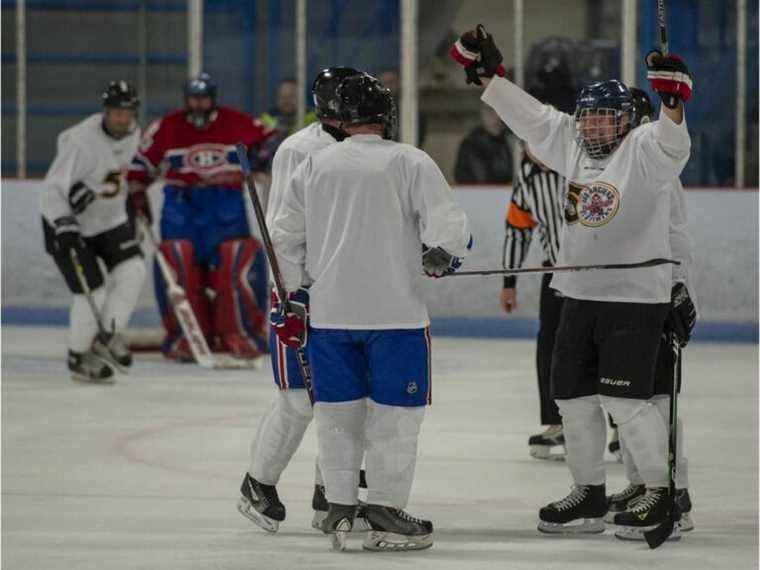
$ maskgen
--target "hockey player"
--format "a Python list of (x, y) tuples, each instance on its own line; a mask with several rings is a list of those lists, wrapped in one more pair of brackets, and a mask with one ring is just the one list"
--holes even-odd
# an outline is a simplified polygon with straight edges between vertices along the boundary
[[(160, 222), (161, 250), (177, 275), (212, 350), (224, 350), (241, 359), (254, 359), (266, 351), (266, 263), (259, 242), (251, 236), (242, 188), (242, 176), (235, 151), (235, 143), (242, 141), (253, 153), (272, 134), (248, 114), (217, 104), (217, 86), (208, 74), (202, 73), (186, 82), (184, 89), (185, 108), (171, 113), (156, 121), (147, 129), (129, 170), (130, 202), (137, 212), (151, 222), (152, 214), (145, 189), (161, 174), (165, 179), (164, 198)], [(155, 271), (156, 294), (166, 332), (161, 351), (169, 358), (191, 360), (192, 356), (167, 298), (165, 283), (160, 273)]]
[[(482, 26), (462, 36), (452, 49), (452, 55), (465, 66), (468, 81), (488, 84), (482, 96), (543, 163), (568, 178), (571, 184), (565, 206), (566, 226), (561, 239), (560, 265), (634, 261), (670, 257), (670, 185), (688, 161), (691, 146), (682, 104), (691, 96), (692, 79), (682, 59), (654, 51), (647, 56), (648, 78), (663, 100), (659, 120), (638, 127), (633, 96), (623, 84), (614, 80), (594, 84), (581, 90), (574, 117), (545, 106), (501, 76), (501, 54)], [(654, 394), (654, 370), (663, 326), (671, 307), (672, 270), (669, 264), (641, 270), (554, 274), (551, 285), (563, 294), (564, 300), (552, 361), (552, 391), (562, 414), (568, 462), (575, 485), (570, 495), (539, 510), (539, 530), (546, 532), (603, 532), (607, 509), (603, 455), (606, 432), (602, 403), (616, 422), (646, 486), (637, 525), (649, 528), (665, 519), (668, 509), (667, 424), (651, 399)]]
[[(669, 426), (670, 396), (674, 379), (673, 349), (669, 342), (669, 333), (675, 331), (683, 347), (687, 344), (696, 321), (696, 307), (688, 295), (681, 304), (669, 314), (661, 340), (655, 375), (655, 395), (653, 400), (664, 419)], [(693, 259), (692, 252), (693, 246), (688, 232), (685, 197), (680, 181), (676, 179), (671, 187), (671, 208), (670, 245), (673, 257), (682, 264), (673, 268), (673, 279), (674, 297), (678, 297), (682, 286), (689, 290), (689, 272)], [(636, 515), (641, 507), (638, 500), (646, 494), (646, 488), (630, 452), (621, 439), (621, 453), (629, 485), (623, 490), (608, 497), (608, 513), (605, 518), (605, 522), (614, 523), (616, 515), (627, 510), (631, 511), (621, 521)], [(694, 527), (691, 511), (692, 505), (688, 490), (688, 466), (683, 441), (683, 422), (678, 417), (676, 482), (677, 498), (681, 516), (678, 527), (682, 531), (691, 531)], [(637, 113), (643, 124), (654, 119), (654, 111), (648, 95), (640, 89), (630, 88), (635, 102)], [(620, 525), (615, 535), (624, 539), (644, 540), (643, 533), (639, 527), (630, 525)]]
[(313, 373), (320, 465), (330, 507), (322, 529), (331, 536), (334, 549), (343, 550), (355, 517), (360, 467), (365, 450), (368, 487), (366, 517), (371, 529), (363, 544), (367, 550), (416, 550), (432, 546), (433, 524), (405, 513), (415, 468), (418, 436), (425, 409), (430, 400), (430, 341), (427, 311), (415, 280), (422, 270), (436, 277), (458, 269), (471, 241), (464, 212), (455, 203), (452, 192), (435, 163), (421, 150), (391, 141), (395, 124), (395, 108), (390, 92), (371, 76), (363, 75), (345, 79), (338, 90), (342, 127), (352, 136), (305, 159), (291, 178), (272, 227), (272, 238), (288, 292), (303, 294), (303, 279), (311, 280), (308, 337), (304, 320), (294, 311), (274, 319), (278, 336), (288, 344), (305, 343)]
[[(57, 143), (57, 153), (45, 179), (40, 203), (46, 252), (52, 256), (73, 295), (68, 338), (68, 367), (74, 380), (93, 382), (113, 382), (114, 367), (125, 371), (132, 365), (132, 357), (121, 335), (137, 302), (145, 276), (145, 268), (132, 225), (127, 218), (125, 174), (138, 145), (140, 130), (136, 122), (139, 101), (134, 87), (124, 80), (110, 82), (101, 97), (104, 112), (94, 114), (60, 134)], [(105, 334), (98, 334), (98, 324), (77, 274), (80, 267), (93, 301), (100, 313)], [(107, 277), (102, 273), (100, 261), (106, 266)]]
[[(313, 416), (312, 408), (298, 364), (294, 350), (278, 340), (272, 327), (269, 338), (274, 380), (279, 389), (271, 408), (262, 419), (256, 436), (251, 445), (251, 462), (242, 484), (238, 508), (241, 513), (266, 530), (275, 532), (287, 511), (277, 495), (276, 484), (300, 443)], [(348, 67), (333, 67), (321, 71), (314, 80), (312, 91), (318, 121), (289, 136), (279, 147), (272, 162), (273, 177), (267, 208), (267, 227), (271, 227), (276, 214), (280, 208), (287, 183), (297, 167), (308, 156), (348, 137), (347, 133), (338, 127), (340, 122), (337, 111), (336, 89), (342, 80), (360, 72)], [(327, 511), (323, 482), (317, 465), (314, 496), (312, 502), (315, 513), (312, 524), (317, 530)], [(273, 288), (273, 306), (279, 303)], [(301, 285), (307, 288), (310, 283), (307, 277)]]

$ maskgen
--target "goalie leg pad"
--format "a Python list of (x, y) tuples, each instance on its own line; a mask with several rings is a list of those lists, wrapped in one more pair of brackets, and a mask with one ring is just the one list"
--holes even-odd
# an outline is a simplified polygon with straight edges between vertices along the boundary
[(213, 311), (214, 332), (221, 338), (222, 349), (242, 358), (255, 358), (268, 351), (267, 280), (267, 271), (266, 260), (260, 243), (252, 238), (242, 238), (222, 242), (219, 247), (219, 264), (216, 270), (211, 273), (211, 284), (216, 293)]
[[(210, 333), (209, 304), (203, 286), (203, 274), (201, 268), (196, 264), (193, 245), (190, 240), (168, 240), (161, 243), (159, 249), (176, 275), (177, 283), (183, 288), (204, 335), (208, 340)], [(192, 355), (173, 310), (171, 302), (168, 296), (166, 283), (156, 262), (154, 268), (154, 277), (155, 291), (157, 300), (166, 332), (166, 336), (162, 344), (161, 351), (169, 357), (181, 359), (192, 359)]]

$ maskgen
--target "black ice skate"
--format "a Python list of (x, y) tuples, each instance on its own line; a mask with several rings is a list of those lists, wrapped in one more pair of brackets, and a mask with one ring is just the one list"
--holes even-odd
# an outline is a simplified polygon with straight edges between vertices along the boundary
[(402, 551), (419, 550), (430, 548), (433, 544), (433, 525), (431, 521), (415, 518), (404, 511), (396, 508), (378, 505), (368, 504), (366, 508), (366, 518), (370, 528), (363, 545), (364, 549), (374, 551)]
[(110, 333), (101, 338), (99, 334), (93, 342), (92, 349), (95, 354), (122, 373), (127, 373), (132, 364), (133, 360), (132, 355), (122, 335)]
[(691, 515), (692, 505), (689, 494), (688, 489), (678, 489), (676, 492), (676, 500), (681, 516), (679, 523), (679, 529), (683, 532), (688, 532), (694, 530), (694, 523)]
[[(669, 514), (670, 500), (667, 486), (656, 488), (647, 488), (645, 495), (635, 500), (628, 509), (615, 515), (614, 522), (618, 527), (615, 533), (616, 537), (623, 540), (644, 540), (644, 533), (654, 528), (664, 521)], [(680, 536), (679, 525), (674, 525), (673, 532), (667, 540), (678, 540)]]
[(607, 511), (607, 504), (604, 485), (581, 485), (574, 487), (570, 494), (561, 500), (551, 503), (539, 510), (539, 518), (538, 531), (550, 534), (571, 534), (602, 533), (605, 529), (603, 518)]
[[(314, 511), (312, 522), (312, 527), (318, 530), (322, 530), (322, 521), (326, 518), (329, 508), (329, 504), (326, 498), (324, 485), (315, 485), (312, 501), (312, 508)], [(360, 500), (356, 511), (353, 526), (351, 532), (365, 532), (369, 529), (369, 525), (366, 520), (366, 504)]]
[(327, 513), (321, 524), (321, 530), (330, 536), (333, 549), (337, 551), (344, 551), (346, 547), (347, 538), (353, 527), (353, 524), (357, 509), (357, 505), (343, 505), (335, 503), (329, 503), (329, 508)]
[(81, 382), (107, 384), (114, 384), (114, 370), (91, 352), (77, 353), (69, 350), (68, 357), (68, 367), (71, 373), (72, 380)]
[(644, 484), (629, 484), (626, 488), (619, 492), (607, 497), (608, 508), (608, 512), (605, 516), (605, 522), (613, 524), (615, 515), (624, 511), (630, 507), (635, 500), (643, 496), (646, 492), (646, 488)]
[(544, 432), (530, 436), (529, 441), (529, 451), (531, 456), (538, 459), (564, 460), (565, 452), (564, 446), (565, 442), (562, 425), (556, 425), (548, 426)]
[(241, 496), (238, 502), (237, 507), (240, 513), (268, 532), (278, 532), (279, 522), (285, 519), (286, 511), (284, 505), (280, 502), (275, 486), (262, 484), (246, 473), (241, 488)]

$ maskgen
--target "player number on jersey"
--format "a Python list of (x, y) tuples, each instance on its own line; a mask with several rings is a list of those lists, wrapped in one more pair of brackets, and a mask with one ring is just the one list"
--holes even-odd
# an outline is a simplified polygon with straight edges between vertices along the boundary
[(123, 188), (124, 180), (122, 172), (118, 170), (114, 170), (107, 173), (103, 181), (103, 189), (99, 194), (100, 197), (105, 198), (113, 198), (117, 196)]

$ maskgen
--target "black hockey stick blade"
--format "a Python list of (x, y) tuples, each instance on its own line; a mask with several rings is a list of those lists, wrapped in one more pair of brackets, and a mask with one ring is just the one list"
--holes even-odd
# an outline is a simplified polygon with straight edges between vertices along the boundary
[(652, 267), (667, 264), (680, 265), (680, 261), (664, 258), (654, 258), (646, 261), (634, 263), (601, 264), (593, 265), (563, 266), (526, 268), (516, 269), (498, 269), (482, 270), (462, 271), (444, 275), (444, 277), (468, 276), (477, 275), (513, 275), (531, 273), (546, 273), (569, 272), (600, 270), (608, 270), (631, 269)]
[(670, 515), (666, 520), (655, 528), (645, 532), (644, 535), (646, 541), (650, 548), (650, 549), (654, 549), (662, 545), (672, 534), (676, 523)]

